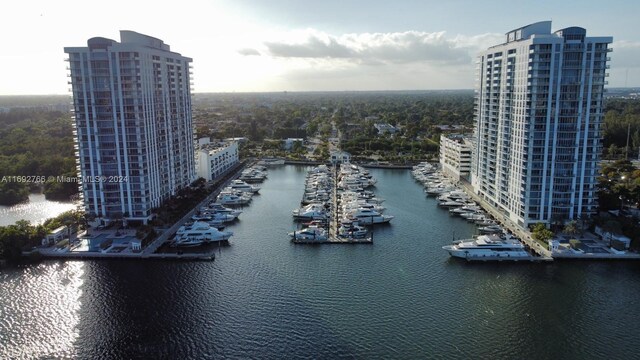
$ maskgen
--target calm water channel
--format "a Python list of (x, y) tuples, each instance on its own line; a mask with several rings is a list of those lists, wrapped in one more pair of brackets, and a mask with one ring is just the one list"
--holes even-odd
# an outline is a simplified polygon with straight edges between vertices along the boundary
[(294, 228), (290, 215), (302, 196), (306, 167), (287, 166), (271, 169), (261, 192), (233, 226), (232, 246), (223, 249), (214, 262), (145, 262), (123, 261), (53, 262), (0, 271), (0, 358), (40, 357), (115, 358), (229, 358), (388, 359), (439, 358), (624, 359), (637, 358), (636, 339), (640, 329), (640, 264), (631, 262), (565, 262), (550, 264), (470, 264), (452, 259), (440, 247), (450, 242), (454, 230), (457, 237), (473, 235), (474, 228), (462, 219), (451, 217), (423, 193), (408, 171), (371, 170), (379, 181), (375, 192), (386, 200), (387, 213), (397, 216), (389, 226), (376, 229), (373, 245), (338, 245), (308, 246), (291, 244), (285, 234)]

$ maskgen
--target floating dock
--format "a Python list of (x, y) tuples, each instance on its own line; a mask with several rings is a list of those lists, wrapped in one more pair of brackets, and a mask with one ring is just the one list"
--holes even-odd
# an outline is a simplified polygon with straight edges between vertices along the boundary
[(490, 256), (484, 257), (486, 256), (472, 256), (463, 259), (469, 262), (528, 262), (552, 262), (554, 259), (547, 257), (534, 256), (524, 257), (508, 257)]
[(372, 237), (362, 238), (348, 238), (334, 237), (330, 237), (326, 240), (321, 240), (323, 241), (315, 240), (295, 239), (294, 241), (292, 238), (292, 242), (296, 244), (372, 244), (373, 242)]

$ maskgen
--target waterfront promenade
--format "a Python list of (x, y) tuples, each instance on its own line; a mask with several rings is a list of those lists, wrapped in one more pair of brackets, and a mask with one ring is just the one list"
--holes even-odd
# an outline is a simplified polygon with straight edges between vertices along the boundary
[(473, 189), (469, 183), (462, 181), (459, 184), (466, 193), (476, 202), (506, 228), (510, 231), (522, 241), (529, 246), (531, 250), (547, 261), (553, 261), (552, 253), (531, 237), (531, 233), (523, 229), (516, 224), (503, 214), (498, 211), (479, 196), (473, 192)]
[[(182, 226), (202, 207), (207, 205), (216, 198), (220, 191), (239, 175), (240, 171), (245, 167), (245, 162), (238, 164), (229, 171), (227, 175), (218, 181), (218, 183), (208, 196), (170, 227), (164, 230), (151, 242), (143, 249), (139, 252), (127, 250), (120, 252), (84, 251), (71, 251), (54, 247), (40, 248), (36, 250), (42, 256), (46, 258), (51, 258), (69, 260), (106, 259), (140, 259), (171, 260), (214, 260), (217, 247), (204, 252), (191, 252), (185, 250), (174, 253), (157, 253), (158, 249), (172, 237), (177, 231)], [(23, 254), (27, 256), (32, 252), (27, 252)]]
[(182, 225), (191, 219), (192, 216), (198, 212), (200, 208), (207, 205), (217, 197), (221, 190), (230, 183), (233, 179), (237, 178), (239, 173), (244, 167), (244, 163), (239, 163), (236, 167), (231, 170), (220, 182), (210, 194), (195, 207), (186, 214), (178, 221), (168, 229), (161, 234), (144, 249), (142, 253), (147, 255), (155, 253), (161, 246), (173, 236)]
[(491, 206), (474, 192), (470, 184), (463, 181), (459, 184), (463, 189), (469, 195), (499, 222), (526, 244), (538, 255), (540, 260), (551, 261), (555, 259), (571, 259), (594, 260), (640, 260), (640, 254), (627, 252), (625, 253), (614, 253), (610, 252), (603, 246), (597, 248), (604, 248), (604, 252), (580, 252), (569, 249), (553, 252), (533, 239), (530, 232), (523, 229), (517, 225), (507, 217)]

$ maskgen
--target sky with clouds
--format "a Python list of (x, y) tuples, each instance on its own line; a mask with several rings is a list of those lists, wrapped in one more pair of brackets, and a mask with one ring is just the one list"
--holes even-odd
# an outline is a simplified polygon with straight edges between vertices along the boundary
[(0, 55), (0, 94), (66, 94), (68, 90), (63, 48), (67, 46), (86, 46), (86, 40), (97, 35), (119, 40), (119, 29), (133, 30), (162, 39), (174, 50), (194, 59), (194, 91), (199, 92), (389, 90), (450, 89), (472, 88), (474, 84), (475, 58), (478, 51), (504, 41), (504, 34), (510, 30), (536, 21), (553, 20), (553, 30), (571, 26), (583, 26), (591, 36), (614, 36), (609, 86), (640, 86), (640, 35), (637, 24), (640, 2), (628, 0), (593, 1), (453, 0), (398, 0), (393, 2), (376, 0), (330, 0), (316, 1), (292, 0), (135, 1), (113, 0), (108, 2), (23, 0), (4, 5), (0, 31), (3, 40)]

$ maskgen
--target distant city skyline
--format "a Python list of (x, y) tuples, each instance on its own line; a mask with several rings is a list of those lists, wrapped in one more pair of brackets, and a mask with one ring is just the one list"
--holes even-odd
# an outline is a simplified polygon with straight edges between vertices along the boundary
[(194, 59), (194, 92), (401, 90), (472, 89), (475, 84), (475, 56), (483, 49), (504, 41), (504, 30), (544, 20), (553, 20), (553, 30), (574, 26), (588, 28), (587, 36), (613, 36), (609, 87), (640, 86), (640, 36), (637, 32), (634, 15), (640, 12), (640, 4), (632, 1), (610, 1), (605, 4), (591, 0), (561, 3), (547, 0), (527, 3), (499, 0), (481, 2), (463, 1), (429, 1), (407, 0), (399, 2), (332, 0), (312, 4), (287, 0), (264, 2), (246, 0), (201, 2), (185, 1), (175, 4), (114, 1), (107, 6), (87, 5), (77, 0), (56, 2), (34, 1), (13, 3), (5, 9), (6, 20), (0, 23), (0, 31), (5, 34), (0, 59), (0, 95), (39, 94), (68, 94), (63, 46), (86, 46), (87, 38), (95, 36), (117, 39), (120, 30), (131, 30), (159, 38)]

